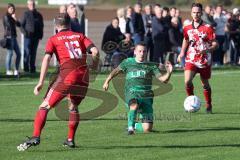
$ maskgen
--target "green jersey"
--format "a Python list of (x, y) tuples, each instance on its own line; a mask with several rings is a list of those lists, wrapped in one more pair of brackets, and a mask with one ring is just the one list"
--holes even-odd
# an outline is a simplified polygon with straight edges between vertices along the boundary
[(136, 62), (135, 58), (126, 58), (119, 66), (119, 68), (126, 74), (125, 89), (125, 96), (136, 97), (140, 98), (147, 97), (153, 97), (152, 84), (152, 80), (153, 76), (158, 77), (161, 75), (159, 68), (157, 67), (155, 63), (147, 62)]

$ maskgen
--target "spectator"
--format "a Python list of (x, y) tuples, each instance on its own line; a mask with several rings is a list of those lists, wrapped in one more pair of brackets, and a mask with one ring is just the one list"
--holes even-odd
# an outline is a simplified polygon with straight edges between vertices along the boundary
[(132, 20), (133, 8), (131, 6), (127, 6), (126, 11), (126, 33), (128, 33), (132, 35), (134, 34), (134, 30)]
[(215, 21), (214, 20), (213, 16), (211, 14), (212, 10), (212, 6), (208, 5), (205, 7), (205, 12), (203, 12), (202, 18), (203, 22), (205, 22), (207, 24), (211, 25), (212, 27), (216, 27), (217, 25)]
[[(5, 38), (6, 36), (8, 43), (9, 41), (9, 46), (7, 47), (6, 66), (6, 75), (19, 75), (19, 68), (20, 60), (21, 56), (18, 44), (16, 37), (17, 37), (16, 26), (20, 27), (20, 23), (17, 19), (15, 13), (15, 8), (14, 4), (10, 3), (9, 2), (7, 9), (7, 11), (3, 18), (4, 36)], [(14, 73), (11, 69), (11, 62), (13, 54), (13, 51), (15, 51), (16, 55), (15, 68)]]
[(61, 5), (59, 8), (59, 13), (67, 13), (67, 6), (65, 5)]
[(176, 15), (176, 7), (171, 7), (169, 11), (169, 13), (171, 17), (175, 17)]
[[(117, 18), (113, 18), (110, 25), (107, 26), (103, 35), (102, 44), (102, 50), (104, 50), (106, 52), (104, 48), (104, 45), (110, 41), (115, 42), (115, 44), (119, 44), (119, 42), (123, 40), (124, 38), (125, 40), (125, 38), (124, 34), (120, 31), (118, 18), (116, 17)], [(105, 58), (106, 62), (109, 64), (111, 63), (111, 59), (113, 55), (118, 53), (117, 47), (113, 52), (109, 53), (108, 52)]]
[(22, 31), (24, 35), (24, 71), (27, 72), (35, 73), (36, 71), (35, 63), (38, 45), (40, 40), (43, 38), (43, 30), (44, 26), (43, 19), (42, 15), (39, 13), (35, 7), (35, 1), (33, 0), (28, 0), (27, 2), (28, 10), (24, 12), (23, 19), (22, 17), (21, 23)]
[(152, 32), (152, 19), (154, 15), (153, 14), (152, 10), (152, 6), (149, 4), (144, 7), (144, 8), (145, 13), (143, 15), (143, 19), (145, 31), (144, 40), (146, 47), (147, 54), (149, 51), (149, 60), (152, 61), (153, 61), (153, 49)]
[(157, 6), (155, 6), (155, 17), (153, 17), (152, 24), (152, 37), (154, 46), (154, 50), (153, 61), (160, 64), (161, 66), (164, 62), (164, 52), (165, 54), (167, 47), (166, 49), (167, 44), (166, 43), (166, 39), (168, 38), (168, 34), (167, 29), (168, 29), (165, 25), (162, 16), (162, 11), (163, 11), (161, 7)]
[(163, 11), (162, 15), (164, 22), (165, 23), (170, 26), (171, 24), (171, 18), (172, 18), (169, 13), (169, 8), (167, 7), (163, 7)]
[(227, 32), (229, 36), (229, 45), (230, 59), (230, 63), (234, 65), (237, 65), (239, 60), (240, 42), (240, 36), (239, 25), (240, 23), (238, 19), (239, 14), (240, 13), (235, 10), (233, 10), (233, 13), (235, 14), (229, 13), (229, 18), (227, 24)]
[(140, 3), (136, 3), (138, 4), (135, 4), (134, 8), (134, 12), (132, 16), (132, 20), (134, 31), (133, 40), (134, 38), (134, 43), (137, 44), (141, 41), (145, 40), (144, 39), (144, 34), (145, 32), (143, 20), (141, 12), (142, 10), (142, 5)]
[(81, 34), (82, 32), (85, 36), (85, 19), (84, 6), (82, 5), (77, 5), (76, 10), (77, 8), (77, 13), (80, 24), (80, 28)]
[(70, 17), (71, 22), (70, 23), (70, 27), (71, 31), (81, 33), (83, 33), (83, 31), (79, 22), (79, 20), (77, 16), (77, 12), (76, 5), (72, 3), (70, 3), (67, 7), (67, 12)]
[[(171, 51), (173, 51), (173, 52), (178, 54), (178, 55), (180, 54), (183, 38), (183, 36), (181, 32), (178, 27), (179, 26), (178, 22), (178, 18), (177, 17), (173, 17), (171, 20), (171, 26), (169, 30), (168, 31), (169, 39), (171, 46)], [(181, 62), (181, 67), (185, 66), (184, 65), (184, 63), (182, 60)], [(175, 65), (177, 62), (178, 61), (175, 61)]]
[(124, 11), (125, 13), (124, 8), (119, 8), (117, 11), (117, 15), (119, 22), (119, 26), (120, 30), (124, 35), (126, 32), (126, 22), (125, 15)]
[(223, 47), (225, 39), (226, 39), (225, 34), (225, 29), (227, 21), (226, 16), (222, 13), (223, 9), (224, 8), (220, 5), (219, 4), (216, 8), (216, 11), (214, 15), (214, 19), (217, 25), (215, 31), (216, 35), (216, 39), (219, 45), (218, 49), (215, 50), (213, 54), (213, 58), (214, 66), (223, 65), (224, 52), (225, 52)]
[(176, 9), (176, 14), (175, 15), (178, 19), (178, 27), (180, 30), (182, 34), (183, 32), (183, 26), (182, 17), (180, 15), (180, 10), (178, 9)]

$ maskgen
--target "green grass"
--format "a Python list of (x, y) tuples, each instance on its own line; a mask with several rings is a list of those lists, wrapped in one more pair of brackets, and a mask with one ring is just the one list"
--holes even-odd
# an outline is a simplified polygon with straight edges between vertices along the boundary
[[(223, 71), (219, 70), (213, 72), (211, 81), (213, 93), (213, 98), (214, 114), (210, 115), (205, 114), (204, 105), (199, 112), (192, 114), (185, 113), (182, 106), (185, 95), (182, 72), (174, 74), (171, 80), (173, 86), (173, 90), (167, 94), (155, 98), (154, 105), (155, 113), (156, 117), (154, 125), (155, 132), (148, 134), (137, 134), (133, 136), (127, 136), (125, 129), (127, 122), (125, 118), (125, 109), (123, 101), (119, 99), (118, 107), (109, 113), (94, 120), (84, 121), (80, 122), (80, 126), (77, 132), (76, 140), (77, 148), (73, 149), (63, 148), (61, 145), (67, 134), (67, 122), (59, 120), (56, 116), (54, 110), (49, 113), (48, 120), (42, 134), (40, 146), (31, 148), (25, 152), (18, 152), (16, 146), (23, 140), (26, 135), (31, 135), (32, 131), (32, 120), (46, 90), (47, 84), (40, 96), (34, 96), (33, 91), (34, 83), (37, 82), (37, 77), (30, 78), (24, 77), (17, 81), (13, 79), (1, 78), (0, 83), (0, 155), (1, 159), (14, 160), (22, 159), (25, 160), (30, 160), (34, 159), (41, 160), (49, 159), (53, 160), (80, 159), (85, 160), (90, 159), (103, 160), (112, 159), (110, 160), (134, 159), (143, 160), (147, 159), (168, 160), (238, 160), (240, 155), (240, 100), (239, 96), (240, 84), (240, 70), (233, 69)], [(101, 100), (87, 97), (80, 107), (80, 111), (84, 112), (97, 107)], [(102, 83), (106, 75), (99, 75), (94, 83), (91, 83), (90, 88), (101, 90)], [(195, 89), (195, 93), (203, 100), (204, 98), (202, 92), (199, 76), (194, 79)], [(112, 84), (109, 93), (116, 94)]]

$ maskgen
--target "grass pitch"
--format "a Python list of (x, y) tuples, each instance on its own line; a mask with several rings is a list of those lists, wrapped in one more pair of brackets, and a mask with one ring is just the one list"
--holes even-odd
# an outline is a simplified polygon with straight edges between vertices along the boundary
[[(65, 139), (67, 134), (67, 122), (59, 119), (56, 115), (54, 110), (50, 111), (47, 122), (43, 131), (40, 145), (32, 148), (24, 152), (18, 152), (16, 146), (24, 139), (26, 135), (31, 136), (33, 125), (33, 118), (38, 107), (47, 88), (47, 82), (40, 96), (33, 96), (33, 88), (38, 79), (24, 77), (19, 80), (1, 78), (0, 81), (0, 149), (0, 155), (1, 159), (11, 160), (12, 159), (17, 160), (21, 159), (26, 160), (31, 159), (42, 160), (49, 159), (53, 160), (80, 159), (113, 160), (134, 159), (143, 160), (147, 159), (168, 160), (238, 160), (240, 156), (240, 100), (239, 96), (240, 90), (240, 70), (224, 70), (213, 71), (211, 82), (213, 93), (213, 110), (214, 114), (210, 115), (205, 114), (204, 104), (199, 112), (192, 114), (183, 112), (183, 103), (185, 96), (183, 80), (183, 73), (174, 73), (171, 79), (171, 83), (173, 87), (172, 91), (164, 95), (159, 96), (154, 99), (155, 118), (154, 125), (155, 132), (148, 134), (137, 134), (133, 136), (127, 136), (126, 129), (127, 123), (124, 102), (119, 98), (117, 107), (112, 111), (102, 116), (92, 120), (85, 121), (81, 121), (77, 132), (76, 139), (77, 148), (71, 149), (62, 147), (62, 143)], [(95, 108), (101, 103), (101, 100), (91, 97), (87, 97), (80, 107), (80, 112), (85, 112)], [(99, 75), (96, 81), (90, 84), (90, 88), (94, 89), (101, 90), (104, 79), (107, 75)], [(195, 93), (204, 101), (199, 76), (194, 79), (195, 89)], [(109, 92), (114, 95), (118, 95), (111, 84)]]

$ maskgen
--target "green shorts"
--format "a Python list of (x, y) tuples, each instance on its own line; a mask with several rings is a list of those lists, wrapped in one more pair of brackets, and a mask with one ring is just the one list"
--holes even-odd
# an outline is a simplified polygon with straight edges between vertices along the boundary
[(144, 123), (153, 123), (153, 106), (152, 108), (153, 102), (153, 98), (139, 98), (133, 97), (130, 97), (126, 98), (126, 106), (128, 111), (129, 109), (129, 105), (133, 102), (131, 101), (136, 101), (139, 106), (138, 109), (138, 119)]

